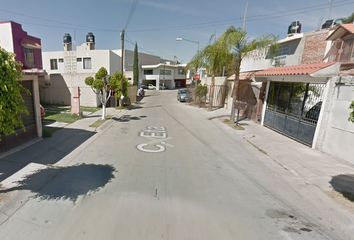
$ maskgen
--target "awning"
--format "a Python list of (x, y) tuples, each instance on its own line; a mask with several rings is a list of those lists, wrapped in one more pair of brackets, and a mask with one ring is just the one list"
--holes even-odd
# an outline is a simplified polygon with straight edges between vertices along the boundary
[(328, 63), (318, 63), (302, 65), (289, 66), (275, 67), (264, 70), (256, 73), (255, 78), (257, 82), (262, 82), (270, 80), (270, 81), (274, 81), (305, 82), (314, 82), (327, 81), (328, 77), (338, 76), (340, 68), (340, 63), (332, 62)]
[(21, 46), (28, 48), (39, 49), (41, 49), (41, 45), (31, 40), (23, 38), (21, 42)]

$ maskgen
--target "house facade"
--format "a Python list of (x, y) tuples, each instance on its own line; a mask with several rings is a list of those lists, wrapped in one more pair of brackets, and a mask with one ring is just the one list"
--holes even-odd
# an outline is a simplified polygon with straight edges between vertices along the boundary
[(186, 64), (172, 64), (168, 60), (166, 63), (162, 63), (153, 65), (141, 65), (141, 77), (139, 80), (139, 85), (144, 84), (144, 85), (153, 84), (157, 90), (164, 89), (164, 87), (168, 89), (172, 89), (180, 87), (186, 87), (186, 75), (185, 70)]
[[(108, 75), (112, 76), (117, 71), (121, 72), (122, 62), (122, 50), (99, 50), (95, 49), (95, 38), (92, 33), (88, 33), (86, 37), (86, 42), (74, 49), (70, 34), (65, 34), (63, 38), (63, 51), (43, 52), (43, 67), (49, 73), (44, 80), (40, 82), (41, 88), (41, 101), (51, 104), (71, 105), (73, 87), (80, 87), (80, 104), (83, 106), (89, 106), (96, 107), (101, 105), (100, 101), (97, 95), (92, 91), (91, 87), (86, 85), (84, 81), (86, 77), (94, 76), (101, 67), (105, 67), (108, 71)], [(140, 53), (138, 53), (139, 65), (139, 85), (151, 83), (155, 83), (160, 78), (151, 79), (150, 75), (145, 75), (144, 69), (148, 66), (163, 64), (167, 66), (166, 61), (157, 56)], [(123, 71), (126, 77), (131, 84), (133, 83), (133, 70), (134, 52), (129, 50), (124, 50), (124, 54)], [(185, 76), (179, 75), (177, 70), (172, 79), (185, 80)], [(176, 83), (168, 83), (173, 89)], [(166, 73), (166, 81), (170, 79)], [(168, 74), (173, 72), (166, 71)], [(159, 84), (156, 88), (159, 89)]]
[(1, 134), (0, 149), (0, 153), (4, 152), (23, 144), (38, 137), (42, 137), (42, 126), (40, 109), (39, 86), (38, 82), (40, 78), (43, 78), (44, 72), (42, 68), (42, 62), (41, 41), (40, 39), (29, 35), (23, 30), (21, 25), (12, 21), (0, 22), (0, 46), (9, 52), (12, 52), (16, 54), (15, 59), (23, 64), (22, 73), (22, 79), (21, 84), (30, 91), (31, 95), (23, 94), (22, 95), (25, 105), (29, 111), (29, 115), (23, 115), (22, 118), (26, 131), (21, 128), (16, 128), (16, 134), (12, 134), (7, 136)]
[(302, 45), (301, 63), (297, 65), (274, 67), (255, 73), (255, 81), (266, 84), (262, 110), (261, 124), (311, 147), (348, 161), (354, 163), (352, 143), (354, 139), (354, 124), (348, 121), (350, 103), (354, 98), (353, 57), (354, 28), (353, 24), (345, 24), (335, 28), (325, 29), (304, 34)]

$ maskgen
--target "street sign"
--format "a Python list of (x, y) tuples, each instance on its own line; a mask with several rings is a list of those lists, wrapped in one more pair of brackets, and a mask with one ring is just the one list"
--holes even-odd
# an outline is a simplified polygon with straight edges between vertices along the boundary
[(199, 80), (200, 76), (199, 75), (195, 75), (194, 78), (195, 80)]

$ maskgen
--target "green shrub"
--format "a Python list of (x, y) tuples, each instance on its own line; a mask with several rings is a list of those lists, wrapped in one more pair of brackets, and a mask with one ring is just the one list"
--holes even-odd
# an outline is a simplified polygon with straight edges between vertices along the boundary
[(92, 86), (94, 89), (98, 89), (98, 90), (102, 89), (105, 85), (104, 81), (100, 79), (95, 79), (93, 82)]

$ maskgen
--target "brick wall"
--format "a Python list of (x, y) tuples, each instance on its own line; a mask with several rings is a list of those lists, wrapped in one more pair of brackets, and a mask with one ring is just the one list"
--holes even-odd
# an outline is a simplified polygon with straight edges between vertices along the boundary
[(305, 64), (318, 63), (323, 62), (323, 59), (325, 54), (326, 44), (327, 44), (326, 39), (328, 35), (328, 31), (323, 32), (323, 30), (319, 32), (312, 32), (312, 33), (305, 36), (305, 43), (302, 57), (301, 64)]

